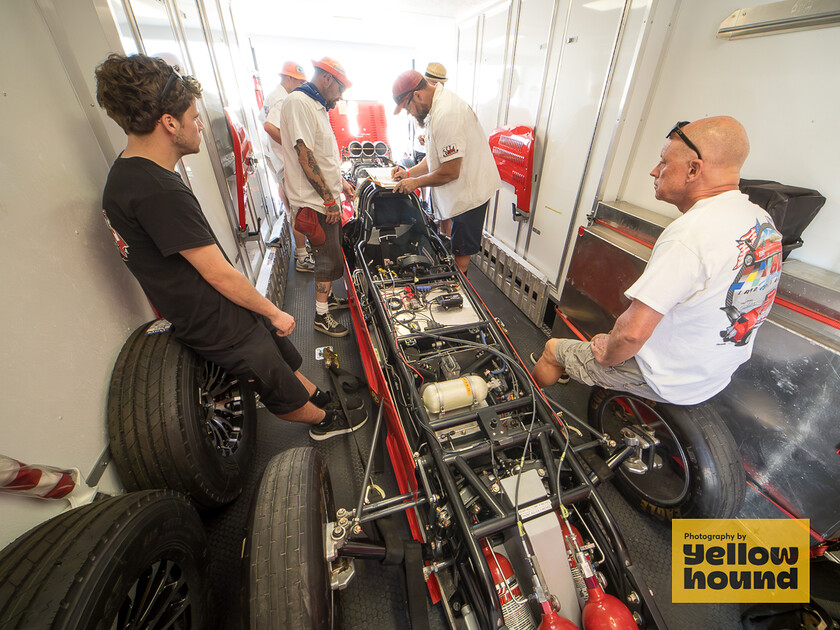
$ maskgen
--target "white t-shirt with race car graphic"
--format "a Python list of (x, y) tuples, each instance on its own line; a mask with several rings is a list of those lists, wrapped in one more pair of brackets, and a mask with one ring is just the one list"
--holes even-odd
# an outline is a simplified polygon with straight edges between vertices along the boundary
[(733, 190), (700, 201), (665, 229), (657, 241), (644, 273), (625, 293), (628, 298), (637, 299), (665, 316), (635, 357), (648, 384), (664, 399), (677, 404), (694, 404), (706, 400), (725, 388), (735, 370), (750, 357), (757, 329), (770, 311), (781, 274), (782, 260), (781, 237), (768, 214), (739, 191)]

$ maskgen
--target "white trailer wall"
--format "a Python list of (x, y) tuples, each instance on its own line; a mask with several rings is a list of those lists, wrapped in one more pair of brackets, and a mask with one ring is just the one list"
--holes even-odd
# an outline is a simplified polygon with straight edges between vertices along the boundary
[[(3, 0), (0, 26), (0, 176), (0, 254), (3, 292), (0, 321), (3, 330), (2, 357), (3, 409), (1, 453), (28, 463), (79, 468), (86, 477), (107, 445), (104, 415), (110, 374), (119, 349), (132, 328), (153, 317), (143, 294), (123, 265), (101, 215), (101, 193), (110, 164), (99, 145), (85, 111), (91, 104), (80, 103), (37, 2)], [(28, 528), (66, 508), (67, 503), (0, 495), (0, 548)], [(102, 29), (87, 29), (89, 45), (108, 50)], [(74, 18), (99, 25), (90, 2), (87, 16), (74, 12)], [(107, 476), (102, 489), (114, 491), (116, 482)], [(93, 66), (81, 70), (92, 76)]]
[(709, 0), (702, 2), (681, 1), (665, 50), (661, 69), (650, 94), (649, 110), (640, 121), (636, 151), (622, 172), (618, 168), (605, 196), (619, 198), (670, 216), (678, 216), (673, 207), (653, 199), (649, 170), (656, 164), (665, 135), (675, 122), (722, 114), (733, 115), (745, 125), (751, 141), (751, 153), (741, 174), (744, 178), (777, 180), (783, 183), (817, 189), (827, 198), (826, 204), (803, 235), (804, 246), (790, 254), (794, 258), (840, 274), (840, 250), (837, 246), (840, 229), (840, 178), (836, 177), (840, 160), (837, 144), (840, 139), (840, 118), (837, 114), (840, 101), (840, 76), (837, 65), (840, 54), (840, 28), (836, 27), (727, 41), (714, 37), (720, 24), (731, 12), (744, 5), (736, 0)]
[[(111, 162), (125, 146), (125, 135), (95, 103), (94, 67), (112, 51), (136, 51), (131, 36), (121, 33), (106, 0), (0, 0), (0, 177), (0, 258), (3, 264), (3, 293), (0, 321), (5, 332), (2, 347), (2, 379), (6, 392), (0, 453), (27, 463), (79, 469), (85, 480), (107, 449), (106, 409), (109, 380), (117, 356), (130, 331), (155, 316), (141, 290), (121, 260), (102, 216), (101, 195)], [(206, 133), (200, 153), (183, 159), (184, 171), (228, 257), (246, 274), (253, 270), (234, 231), (233, 201), (227, 186), (219, 183)], [(48, 501), (0, 494), (0, 548), (43, 520), (67, 508), (66, 500)], [(195, 1), (183, 0), (179, 14), (188, 36), (187, 50), (198, 68), (193, 70), (208, 92), (219, 88), (207, 57), (208, 48), (197, 27)], [(138, 0), (140, 34), (170, 50), (178, 51), (161, 5)], [(206, 98), (203, 105), (214, 102), (217, 119), (223, 105), (239, 103), (236, 81), (228, 81), (228, 101)], [(108, 493), (122, 489), (110, 466), (99, 488)], [(221, 28), (211, 21), (215, 43), (221, 47)], [(252, 198), (259, 188), (251, 179)]]
[[(819, 190), (829, 200), (803, 237), (805, 245), (790, 256), (819, 267), (840, 273), (840, 254), (835, 244), (840, 221), (840, 183), (834, 175), (838, 163), (835, 144), (840, 135), (840, 121), (835, 114), (840, 92), (835, 61), (840, 50), (840, 27), (791, 32), (733, 41), (716, 39), (719, 23), (741, 5), (737, 0), (589, 0), (523, 1), (500, 4), (517, 13), (520, 23), (551, 23), (553, 4), (557, 18), (550, 39), (545, 86), (534, 85), (534, 58), (512, 53), (506, 62), (529, 83), (518, 87), (533, 96), (540, 87), (545, 89), (537, 125), (536, 167), (539, 191), (529, 224), (513, 223), (510, 210), (512, 191), (502, 190), (496, 212), (486, 225), (491, 234), (545, 274), (557, 297), (562, 289), (563, 273), (579, 225), (583, 225), (596, 200), (624, 200), (673, 217), (676, 209), (654, 199), (649, 171), (657, 162), (665, 134), (676, 121), (729, 113), (745, 123), (753, 148), (742, 174), (745, 178), (770, 179)], [(492, 79), (478, 69), (469, 77), (473, 57), (479, 60), (488, 37), (497, 37), (503, 21), (497, 17), (494, 34), (481, 30), (483, 13), (460, 23), (458, 92), (480, 109), (480, 95)], [(505, 111), (507, 94), (502, 91), (499, 111)], [(533, 36), (544, 47), (549, 37)], [(532, 124), (522, 120), (509, 120), (513, 124)]]

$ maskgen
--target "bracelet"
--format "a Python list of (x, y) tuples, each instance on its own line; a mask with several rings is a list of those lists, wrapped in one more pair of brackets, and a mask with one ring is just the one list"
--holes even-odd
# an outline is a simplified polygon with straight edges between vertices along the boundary
[(328, 203), (325, 203), (325, 208), (328, 208), (332, 206), (336, 205), (336, 203), (335, 198)]

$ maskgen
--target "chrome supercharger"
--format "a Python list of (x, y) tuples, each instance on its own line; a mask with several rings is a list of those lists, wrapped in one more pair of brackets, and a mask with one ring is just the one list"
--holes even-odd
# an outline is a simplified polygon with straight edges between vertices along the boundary
[[(358, 183), (355, 220), (344, 227), (348, 296), (368, 381), (378, 408), (371, 453), (384, 438), (401, 493), (388, 498), (372, 492), (372, 456), (367, 464), (358, 505), (341, 508), (325, 529), (334, 588), (343, 588), (351, 576), (355, 559), (383, 560), (394, 551), (371, 534), (370, 523), (403, 512), (422, 551), (422, 572), (433, 602), (439, 601), (451, 628), (621, 630), (665, 627), (654, 600), (630, 559), (617, 525), (597, 493), (598, 475), (584, 468), (576, 452), (604, 446), (610, 438), (577, 421), (581, 428), (568, 424), (538, 389), (503, 330), (453, 261), (415, 195), (396, 194), (362, 178)], [(636, 452), (628, 444), (603, 466), (614, 468)]]

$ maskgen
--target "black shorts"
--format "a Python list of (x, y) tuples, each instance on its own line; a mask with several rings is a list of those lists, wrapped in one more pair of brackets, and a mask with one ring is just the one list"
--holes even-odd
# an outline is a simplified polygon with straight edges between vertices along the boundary
[(452, 218), (451, 244), (452, 254), (456, 256), (470, 256), (480, 251), (483, 228), (487, 209), (489, 204), (489, 200), (484, 204), (460, 214)]
[(309, 401), (309, 393), (294, 373), (302, 366), (302, 357), (287, 337), (280, 337), (274, 334), (266, 320), (261, 318), (254, 331), (250, 333), (240, 342), (227, 348), (208, 351), (197, 349), (200, 354), (207, 359), (214, 362), (238, 378), (250, 381), (260, 396), (260, 400), (272, 413), (283, 415), (302, 407)]
[(319, 247), (312, 246), (315, 265), (314, 282), (331, 282), (343, 277), (344, 265), (343, 251), (341, 246), (342, 236), (342, 226), (340, 221), (329, 225), (326, 221), (326, 215), (316, 212), (319, 222), (325, 233), (325, 242)]

